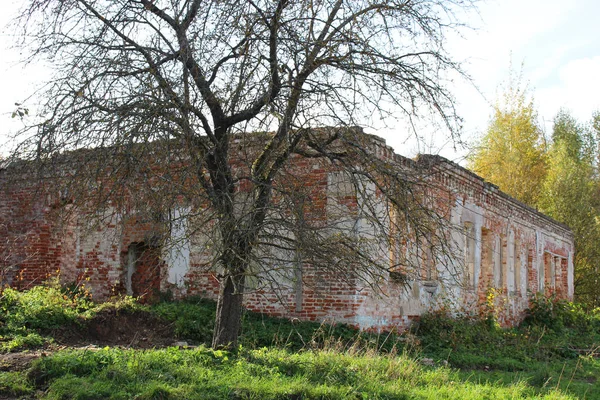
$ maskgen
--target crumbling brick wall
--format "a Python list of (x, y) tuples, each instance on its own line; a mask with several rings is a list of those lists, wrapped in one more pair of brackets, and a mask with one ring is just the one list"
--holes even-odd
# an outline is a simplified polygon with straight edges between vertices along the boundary
[[(569, 299), (573, 298), (573, 235), (569, 229), (501, 192), (497, 187), (465, 169), (439, 156), (424, 156), (411, 160), (397, 155), (379, 138), (364, 136), (374, 144), (376, 157), (392, 158), (403, 168), (418, 170), (427, 182), (432, 206), (448, 221), (449, 252), (438, 259), (422, 252), (419, 270), (410, 275), (394, 268), (393, 258), (403, 251), (410, 239), (398, 232), (381, 246), (390, 258), (390, 273), (366, 279), (350, 275), (343, 276), (330, 269), (323, 269), (290, 255), (288, 272), (275, 276), (276, 285), (263, 284), (250, 278), (244, 303), (250, 309), (276, 315), (311, 320), (326, 320), (348, 323), (364, 329), (383, 330), (402, 328), (431, 308), (450, 305), (453, 309), (471, 312), (488, 312), (491, 305), (504, 325), (517, 323), (527, 306), (530, 294), (541, 292)], [(200, 232), (186, 237), (188, 206), (184, 204), (165, 211), (180, 221), (169, 230), (179, 244), (163, 250), (156, 237), (160, 221), (115, 214), (102, 224), (88, 225), (85, 213), (71, 212), (69, 219), (56, 220), (56, 210), (71, 207), (52, 187), (40, 187), (29, 180), (25, 170), (9, 168), (0, 172), (0, 236), (0, 259), (3, 283), (22, 288), (41, 283), (49, 276), (59, 273), (63, 283), (86, 282), (96, 300), (125, 293), (149, 299), (159, 291), (169, 291), (176, 297), (198, 295), (210, 298), (217, 298), (219, 271), (214, 269), (209, 237)], [(318, 222), (347, 211), (357, 224), (360, 197), (340, 187), (340, 169), (326, 160), (293, 156), (288, 168), (285, 184), (302, 186), (310, 200), (305, 209), (305, 217)], [(238, 143), (240, 165), (232, 164), (240, 171), (248, 167), (243, 155), (249, 148)], [(374, 189), (372, 193), (384, 204), (384, 197)], [(237, 189), (245, 191), (243, 179)]]

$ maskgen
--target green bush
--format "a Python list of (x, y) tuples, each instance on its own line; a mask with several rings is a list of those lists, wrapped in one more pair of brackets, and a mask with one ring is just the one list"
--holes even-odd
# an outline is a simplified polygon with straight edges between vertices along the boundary
[(479, 316), (462, 313), (454, 316), (445, 308), (422, 315), (418, 323), (412, 327), (411, 332), (420, 338), (423, 348), (432, 353), (448, 353), (452, 351), (461, 351), (469, 349), (476, 349), (480, 351), (495, 352), (499, 344), (505, 341), (504, 331), (495, 324), (491, 324), (488, 318), (480, 318)]
[(443, 309), (423, 315), (418, 323), (412, 328), (412, 332), (420, 341), (420, 350), (424, 355), (440, 360), (446, 360), (452, 365), (458, 368), (511, 371), (525, 370), (530, 362), (565, 362), (578, 358), (580, 354), (593, 351), (600, 346), (600, 320), (598, 311), (586, 312), (584, 306), (551, 297), (538, 296), (532, 298), (524, 320), (520, 326), (509, 329), (503, 329), (487, 316), (482, 317), (465, 314), (454, 315)]
[(161, 318), (174, 323), (175, 333), (178, 338), (195, 341), (195, 342), (207, 344), (211, 343), (214, 326), (215, 314), (216, 305), (214, 301), (195, 297), (191, 297), (181, 301), (165, 301), (152, 306), (152, 311)]
[(25, 375), (17, 372), (0, 372), (0, 396), (22, 396), (30, 394), (33, 392), (34, 388), (32, 384)]
[(128, 297), (105, 303), (94, 303), (83, 285), (70, 285), (62, 288), (55, 279), (43, 285), (36, 286), (28, 290), (20, 291), (10, 288), (5, 288), (0, 296), (0, 352), (15, 351), (23, 349), (39, 347), (53, 340), (52, 336), (57, 330), (72, 329), (80, 329), (98, 312), (107, 308), (116, 308), (120, 310), (143, 308), (134, 299)]
[(25, 291), (19, 291), (9, 288), (4, 289), (0, 298), (0, 334), (2, 338), (0, 345), (0, 351), (11, 351), (40, 346), (49, 339), (42, 337), (56, 329), (66, 326), (77, 324), (81, 316), (91, 310), (93, 304), (87, 297), (74, 292), (66, 292), (56, 284), (37, 286)]
[(65, 324), (74, 322), (84, 312), (90, 309), (94, 305), (90, 301), (82, 298), (73, 298), (63, 292), (60, 288), (49, 286), (37, 286), (29, 290), (21, 292), (10, 288), (5, 289), (0, 299), (0, 308), (2, 312), (0, 319), (5, 329), (18, 329), (24, 327), (28, 329), (33, 329), (45, 331), (55, 329)]
[(257, 348), (268, 346), (280, 346), (292, 350), (321, 348), (328, 345), (334, 345), (348, 348), (358, 341), (365, 345), (373, 335), (361, 333), (356, 329), (343, 324), (337, 324), (333, 325), (316, 322), (292, 320), (272, 317), (260, 313), (246, 312), (244, 316), (242, 330), (242, 340), (245, 345)]
[(589, 312), (582, 305), (557, 298), (553, 296), (547, 297), (539, 294), (534, 296), (530, 300), (530, 307), (526, 312), (526, 316), (522, 324), (529, 326), (538, 326), (545, 327), (557, 333), (562, 333), (566, 330), (573, 330), (577, 333), (583, 335), (589, 334), (596, 335), (600, 334), (600, 310), (596, 309)]

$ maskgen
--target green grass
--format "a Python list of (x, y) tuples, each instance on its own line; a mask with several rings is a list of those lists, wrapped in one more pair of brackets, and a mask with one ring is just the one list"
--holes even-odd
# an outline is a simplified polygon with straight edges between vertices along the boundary
[(121, 309), (143, 308), (131, 298), (124, 298), (114, 302), (99, 304), (92, 302), (84, 287), (70, 288), (60, 287), (56, 280), (44, 285), (37, 286), (27, 291), (19, 291), (9, 288), (5, 288), (0, 295), (0, 353), (39, 347), (53, 341), (53, 334), (62, 329), (77, 329), (81, 328), (100, 311), (104, 309), (114, 307)]
[(427, 368), (407, 356), (372, 354), (344, 354), (327, 350), (296, 352), (274, 348), (270, 349), (240, 350), (235, 353), (211, 350), (202, 346), (192, 350), (168, 349), (145, 351), (111, 349), (107, 348), (97, 351), (68, 351), (37, 360), (27, 376), (39, 387), (45, 389), (45, 399), (170, 399), (301, 399), (479, 399), (483, 398), (504, 399), (527, 398), (564, 399), (574, 398), (551, 388), (536, 389), (522, 380), (514, 382), (479, 382), (472, 377), (461, 377), (459, 372), (446, 368)]
[(18, 372), (0, 372), (0, 395), (11, 396), (22, 396), (29, 395), (33, 393), (35, 388), (32, 382), (24, 373)]
[[(465, 315), (451, 317), (448, 313), (439, 312), (423, 316), (420, 323), (405, 335), (361, 333), (347, 326), (291, 321), (248, 312), (244, 316), (240, 348), (231, 353), (210, 350), (205, 346), (211, 339), (215, 305), (210, 301), (194, 299), (179, 302), (165, 301), (152, 306), (142, 306), (129, 299), (95, 305), (84, 295), (52, 285), (21, 292), (6, 289), (0, 298), (0, 352), (37, 348), (51, 342), (57, 329), (81, 329), (103, 309), (128, 310), (152, 314), (172, 323), (176, 336), (199, 347), (192, 349), (127, 350), (115, 348), (95, 350), (63, 350), (38, 359), (26, 371), (0, 371), (0, 396), (58, 399), (166, 399), (170, 398), (227, 399), (509, 399), (535, 398), (558, 399), (600, 399), (600, 360), (582, 351), (600, 347), (600, 318), (597, 310), (589, 312), (576, 304), (537, 297), (523, 325), (514, 329), (500, 329), (493, 318), (482, 318)], [(435, 367), (424, 366), (418, 359), (433, 358)]]
[[(252, 348), (269, 347), (273, 346), (290, 350), (313, 349), (336, 346), (340, 349), (358, 347), (366, 347), (375, 348), (384, 352), (389, 352), (397, 348), (401, 343), (397, 335), (365, 333), (343, 324), (332, 325), (315, 322), (306, 322), (292, 321), (288, 319), (271, 317), (260, 313), (246, 312), (243, 316), (241, 337), (240, 342), (243, 346)], [(192, 343), (210, 345), (212, 338), (215, 315), (215, 303), (209, 300), (193, 297), (177, 302), (162, 302), (151, 307), (150, 311), (164, 319), (172, 322), (177, 336)]]
[(586, 311), (579, 305), (550, 298), (535, 297), (524, 321), (519, 327), (511, 329), (501, 329), (492, 318), (482, 318), (465, 315), (452, 317), (443, 311), (425, 315), (412, 332), (418, 339), (421, 353), (438, 360), (447, 360), (452, 367), (459, 368), (459, 374), (463, 379), (468, 377), (478, 382), (496, 382), (505, 384), (521, 380), (536, 388), (557, 388), (578, 398), (600, 399), (600, 361), (595, 357), (600, 347), (600, 310)]

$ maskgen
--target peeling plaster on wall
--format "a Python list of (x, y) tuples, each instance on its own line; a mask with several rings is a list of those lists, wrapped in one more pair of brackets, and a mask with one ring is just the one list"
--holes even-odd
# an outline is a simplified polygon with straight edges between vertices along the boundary
[(78, 265), (81, 257), (81, 237), (80, 228), (77, 223), (75, 218), (70, 218), (66, 224), (66, 228), (62, 234), (62, 238), (61, 242), (63, 249), (61, 252), (59, 260), (60, 276), (59, 276), (61, 284), (69, 284), (76, 281), (77, 277), (77, 272), (67, 267), (73, 265)]
[(493, 244), (493, 287), (502, 287), (502, 239), (500, 235), (494, 233)]
[(132, 277), (135, 271), (135, 266), (137, 259), (140, 256), (135, 253), (134, 248), (135, 246), (130, 245), (127, 254), (127, 263), (125, 267), (126, 269), (125, 286), (126, 294), (132, 296), (134, 295), (133, 291), (132, 282)]
[(544, 235), (540, 230), (536, 230), (536, 234), (537, 254), (536, 264), (538, 275), (538, 291), (543, 292), (545, 288), (545, 279), (544, 256), (544, 250), (545, 246)]
[(475, 249), (475, 253), (474, 281), (474, 289), (477, 290), (479, 282), (481, 278), (482, 264), (482, 237), (483, 217), (481, 217), (480, 220), (476, 221), (474, 226), (475, 228), (475, 242), (476, 246)]
[(120, 223), (120, 216), (114, 213), (114, 208), (108, 208), (105, 212), (105, 217), (100, 218), (107, 223), (104, 227), (84, 226), (79, 225), (76, 231), (77, 255), (76, 254), (77, 266), (77, 280), (88, 278), (90, 279), (89, 288), (94, 297), (101, 298), (107, 295), (109, 288), (100, 283), (108, 281), (111, 288), (120, 282), (122, 273), (120, 256), (121, 250), (121, 240), (120, 231), (118, 227)]
[[(520, 253), (520, 262), (518, 266), (521, 279), (520, 282), (520, 286), (518, 289), (520, 293), (522, 298), (526, 299), (527, 295), (528, 281), (528, 277), (527, 268), (528, 264), (529, 250), (527, 246), (525, 246), (519, 249)], [(521, 243), (525, 243), (522, 240)]]
[(568, 258), (568, 269), (567, 278), (568, 286), (568, 290), (567, 292), (568, 296), (572, 298), (574, 294), (574, 277), (573, 256), (573, 251), (569, 251)]
[(166, 253), (164, 256), (168, 271), (167, 278), (167, 282), (175, 285), (182, 290), (185, 286), (185, 277), (189, 270), (190, 264), (190, 242), (189, 235), (187, 231), (188, 222), (188, 218), (190, 211), (190, 207), (179, 207), (172, 210), (170, 214), (171, 227), (170, 234), (170, 239), (166, 249)]
[(464, 198), (460, 197), (456, 199), (453, 209), (451, 211), (450, 225), (458, 229), (452, 229), (450, 236), (450, 240), (449, 247), (454, 256), (446, 255), (447, 259), (446, 265), (439, 272), (440, 289), (440, 294), (451, 307), (455, 308), (459, 306), (464, 288), (463, 280), (464, 266), (464, 233), (461, 228), (463, 225), (463, 213), (466, 211)]
[(404, 296), (401, 296), (401, 304), (402, 310), (404, 315), (420, 315), (427, 309), (428, 305), (428, 298), (423, 298), (424, 294), (419, 281), (417, 280), (410, 281), (410, 285), (407, 289)]
[(391, 322), (387, 318), (383, 317), (376, 317), (362, 314), (358, 315), (354, 318), (354, 324), (363, 330), (368, 329), (373, 329), (380, 330), (376, 328), (381, 328), (389, 326)]
[[(279, 293), (263, 286), (243, 296), (246, 308), (275, 315), (311, 320), (346, 322), (365, 329), (381, 330), (405, 327), (424, 312), (442, 305), (476, 312), (491, 285), (498, 293), (497, 303), (501, 323), (507, 325), (517, 323), (528, 303), (524, 289), (517, 297), (514, 284), (515, 272), (521, 267), (521, 287), (534, 292), (544, 289), (544, 254), (552, 254), (564, 260), (556, 265), (560, 296), (573, 298), (573, 237), (568, 228), (511, 198), (468, 170), (438, 156), (423, 156), (413, 161), (394, 154), (380, 139), (372, 138), (378, 157), (391, 157), (403, 167), (422, 171), (431, 184), (428, 188), (433, 194), (433, 206), (440, 209), (450, 226), (461, 227), (468, 221), (474, 238), (472, 265), (473, 283), (464, 285), (465, 230), (448, 228), (452, 253), (443, 255), (436, 266), (437, 276), (412, 276), (406, 286), (382, 273), (379, 290), (340, 279), (338, 275), (307, 263), (302, 264), (302, 286), (292, 284), (296, 275), (278, 275), (276, 279), (285, 284)], [(118, 281), (122, 285), (118, 290), (125, 290), (127, 247), (133, 243), (145, 243), (155, 232), (152, 225), (136, 220), (135, 214), (127, 217), (125, 233), (118, 235), (117, 220), (83, 235), (84, 227), (73, 221), (64, 236), (47, 234), (51, 226), (50, 207), (38, 198), (34, 189), (28, 186), (0, 193), (0, 221), (12, 223), (20, 232), (36, 232), (27, 236), (28, 246), (47, 252), (41, 257), (22, 257), (21, 269), (24, 285), (42, 281), (50, 268), (60, 265), (62, 275), (73, 279), (88, 275), (95, 295), (106, 297)], [(173, 210), (171, 216), (170, 244), (165, 245), (159, 261), (161, 290), (172, 290), (175, 296), (194, 295), (215, 298), (219, 289), (217, 273), (213, 268), (215, 248), (209, 227), (187, 238), (186, 233), (190, 209), (182, 206)], [(333, 164), (324, 164), (313, 159), (294, 157), (291, 168), (297, 180), (310, 189), (311, 207), (306, 217), (322, 220), (333, 231), (336, 226), (350, 230), (366, 239), (372, 239), (373, 222), (359, 215), (364, 202)], [(390, 216), (388, 206), (376, 191), (366, 187), (372, 197), (369, 202), (384, 224)], [(390, 240), (371, 244), (373, 260), (388, 261)], [(485, 253), (486, 270), (482, 270), (484, 227), (488, 249)], [(291, 254), (289, 266), (299, 263)], [(20, 212), (21, 220), (12, 221), (16, 212)], [(33, 210), (26, 210), (25, 204), (34, 205)], [(0, 253), (6, 245), (0, 240)], [(297, 303), (298, 297), (303, 300), (300, 308)], [(503, 251), (505, 241), (508, 249)]]
[(463, 227), (466, 222), (472, 223), (475, 245), (473, 279), (475, 288), (480, 278), (482, 254), (481, 242), (482, 238), (481, 234), (484, 223), (484, 211), (482, 208), (471, 202), (465, 200), (463, 207), (461, 218)]
[(515, 237), (514, 230), (511, 229), (509, 232), (507, 242), (507, 253), (508, 257), (506, 261), (507, 265), (506, 271), (507, 275), (505, 278), (505, 283), (509, 294), (515, 291), (515, 284), (514, 286), (515, 278)]

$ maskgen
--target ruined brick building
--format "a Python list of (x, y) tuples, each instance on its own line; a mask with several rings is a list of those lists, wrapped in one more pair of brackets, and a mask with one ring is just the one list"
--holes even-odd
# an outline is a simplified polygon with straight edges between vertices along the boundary
[[(518, 320), (527, 306), (529, 295), (540, 292), (572, 299), (574, 245), (572, 232), (565, 226), (503, 193), (497, 187), (464, 168), (439, 156), (423, 155), (414, 160), (397, 155), (379, 138), (368, 137), (375, 145), (377, 157), (391, 157), (406, 168), (422, 171), (436, 200), (432, 203), (445, 211), (451, 244), (444, 269), (425, 252), (417, 253), (419, 269), (413, 274), (406, 274), (393, 260), (410, 239), (394, 238), (384, 244), (391, 267), (387, 273), (376, 277), (376, 285), (347, 281), (334, 274), (305, 267), (301, 275), (293, 273), (277, 291), (256, 286), (249, 280), (245, 303), (248, 308), (276, 315), (306, 319), (344, 322), (364, 329), (387, 329), (405, 326), (428, 309), (442, 305), (477, 312), (493, 288), (500, 320), (507, 325)], [(153, 291), (169, 291), (176, 297), (198, 295), (213, 298), (218, 294), (217, 272), (211, 268), (211, 250), (201, 232), (190, 235), (186, 232), (190, 209), (184, 205), (164, 211), (176, 222), (170, 225), (168, 234), (175, 245), (162, 249), (152, 241), (153, 228), (151, 224), (113, 215), (90, 229), (85, 229), (75, 213), (67, 223), (58, 224), (51, 215), (61, 206), (61, 196), (51, 187), (42, 188), (30, 182), (23, 174), (8, 167), (0, 171), (0, 259), (3, 283), (23, 288), (43, 282), (46, 278), (58, 273), (65, 284), (84, 280), (98, 300), (116, 293), (146, 295)], [(344, 186), (342, 173), (329, 163), (315, 159), (297, 157), (292, 161), (296, 176), (311, 192), (310, 214), (317, 219), (333, 218), (341, 203), (356, 204), (360, 202), (356, 193)]]

